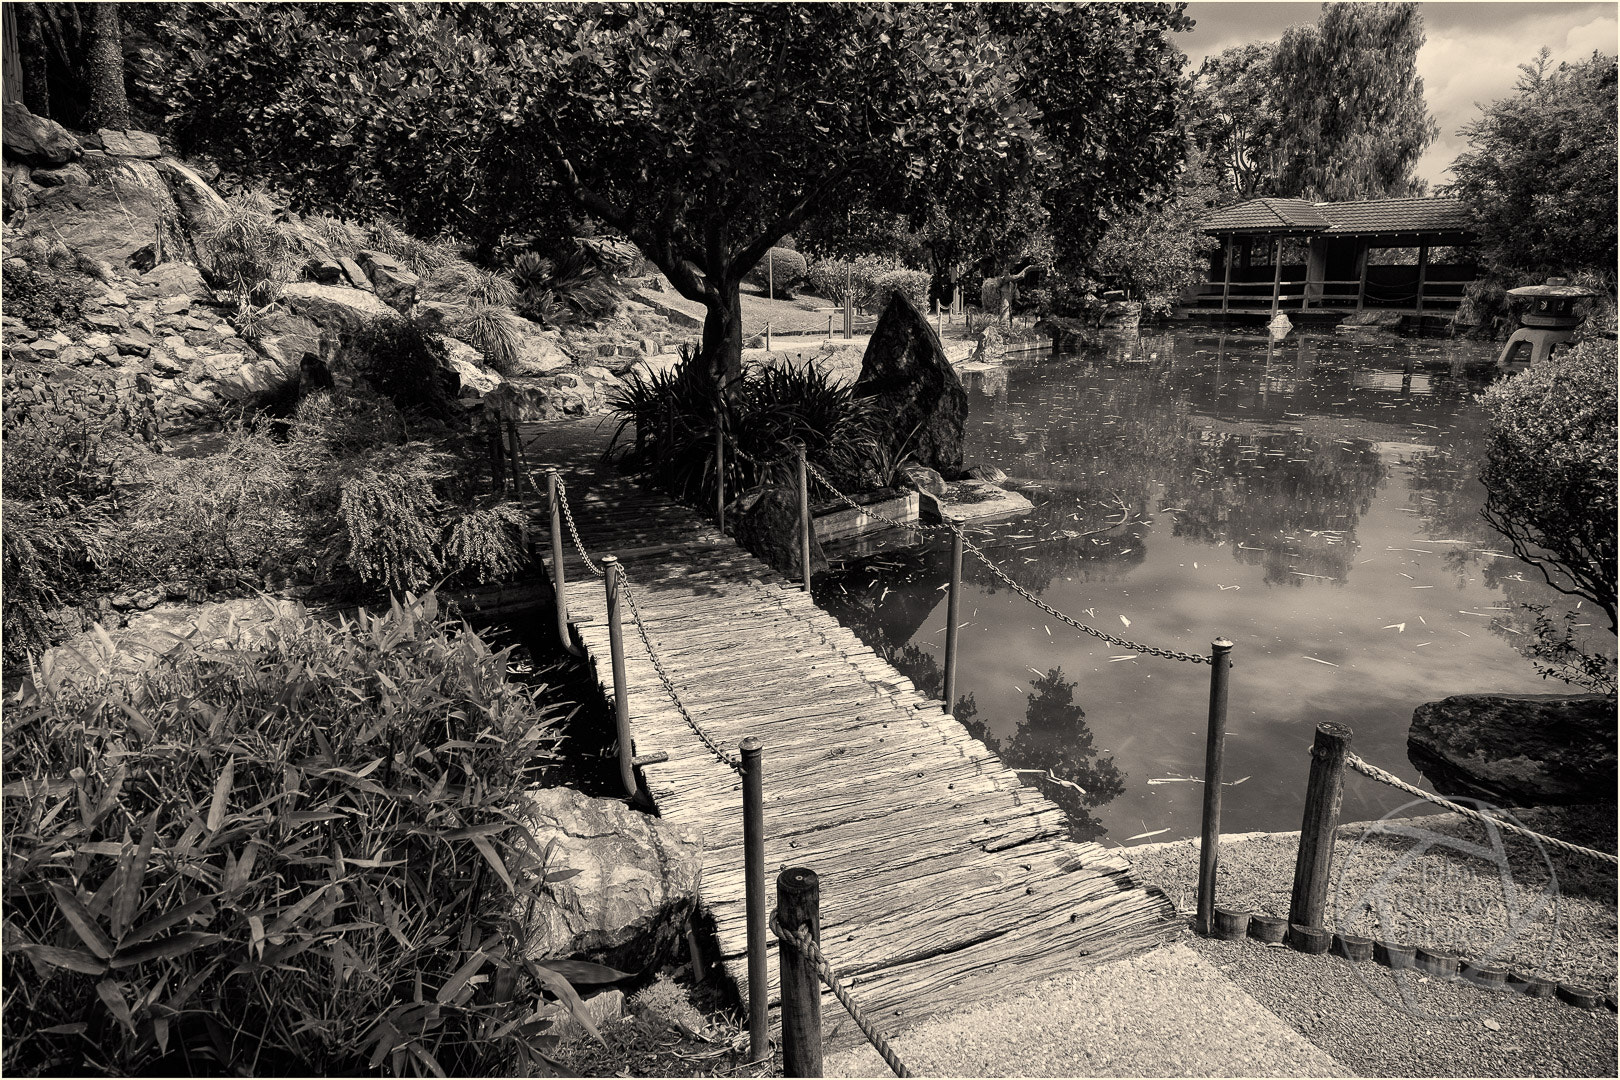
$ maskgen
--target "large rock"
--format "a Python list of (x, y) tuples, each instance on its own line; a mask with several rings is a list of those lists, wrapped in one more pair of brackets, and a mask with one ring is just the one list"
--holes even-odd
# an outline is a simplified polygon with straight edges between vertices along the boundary
[[(727, 518), (736, 522), (736, 539), (739, 544), (791, 580), (802, 580), (802, 532), (797, 491), (778, 485), (748, 494), (728, 509)], [(828, 563), (821, 545), (812, 533), (810, 548), (812, 573), (827, 569)]]
[[(548, 885), (549, 901), (536, 904), (529, 918), (529, 956), (539, 960), (584, 955), (622, 969), (641, 970), (681, 944), (686, 921), (698, 898), (702, 867), (701, 831), (637, 812), (617, 800), (592, 798), (568, 787), (532, 791), (530, 825), (539, 849), (548, 850), (546, 870), (559, 878)], [(571, 869), (579, 873), (562, 878)]]
[(1408, 736), (1408, 756), (1442, 793), (1473, 795), (1514, 805), (1571, 804), (1615, 801), (1617, 780), (1615, 698), (1601, 695), (1458, 695), (1417, 707)]
[(173, 157), (159, 157), (150, 163), (164, 179), (173, 198), (192, 231), (201, 230), (227, 209), (224, 199), (193, 169)]
[(98, 153), (85, 156), (84, 165), (91, 181), (87, 184), (69, 184), (38, 191), (32, 195), (29, 223), (90, 258), (103, 260), (121, 269), (147, 262), (197, 261), (194, 232), (202, 226), (175, 199), (163, 174), (153, 161), (130, 158), (114, 158)]
[(408, 311), (416, 302), (419, 277), (393, 257), (382, 252), (367, 249), (358, 252), (358, 259), (380, 298), (398, 311)]
[(156, 136), (146, 132), (133, 129), (123, 130), (103, 128), (95, 132), (102, 144), (102, 148), (109, 156), (152, 159), (162, 156), (162, 151)]
[(471, 345), (453, 338), (444, 338), (448, 366), (459, 380), (458, 399), (465, 404), (477, 404), (506, 383), (501, 375), (484, 367), (481, 353)]
[(887, 436), (890, 449), (896, 458), (909, 451), (916, 462), (936, 470), (949, 480), (961, 473), (964, 425), (967, 412), (967, 395), (943, 351), (937, 335), (915, 303), (896, 290), (872, 334), (853, 395), (875, 399), (889, 426)]
[(168, 262), (154, 267), (141, 276), (142, 283), (152, 287), (158, 297), (210, 297), (210, 291), (201, 273), (196, 267), (186, 263)]
[(401, 315), (372, 293), (345, 287), (324, 285), (313, 282), (294, 282), (283, 287), (281, 303), (291, 312), (308, 318), (324, 329), (333, 332), (348, 332), (362, 327), (379, 318), (398, 319)]
[(560, 335), (555, 332), (543, 331), (536, 327), (524, 329), (521, 335), (514, 371), (520, 375), (537, 376), (550, 374), (572, 365), (573, 359), (561, 344)]
[(321, 356), (321, 329), (316, 323), (306, 317), (280, 312), (274, 312), (261, 318), (256, 344), (258, 349), (264, 356), (280, 365), (288, 380), (299, 377), (301, 361), (306, 352)]
[(16, 158), (29, 165), (42, 166), (57, 166), (67, 164), (82, 156), (83, 150), (78, 140), (55, 121), (35, 115), (19, 101), (9, 100), (4, 103), (0, 139), (6, 156)]

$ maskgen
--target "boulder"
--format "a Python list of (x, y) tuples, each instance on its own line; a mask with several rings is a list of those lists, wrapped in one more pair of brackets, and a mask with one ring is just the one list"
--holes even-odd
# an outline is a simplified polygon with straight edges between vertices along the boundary
[[(802, 527), (800, 522), (798, 492), (781, 486), (772, 486), (748, 494), (728, 509), (727, 519), (736, 521), (735, 536), (739, 544), (783, 575), (795, 581), (802, 579)], [(811, 535), (811, 573), (827, 569), (828, 563), (820, 543)]]
[(945, 481), (938, 472), (925, 466), (909, 465), (902, 469), (900, 480), (901, 485), (932, 495), (937, 498), (942, 498), (945, 493)]
[(969, 467), (966, 476), (970, 479), (983, 481), (1000, 486), (1008, 483), (1008, 475), (1001, 469), (993, 465), (980, 464)]
[(1509, 695), (1483, 694), (1454, 696), (1417, 707), (1408, 736), (1408, 756), (1441, 793), (1478, 796), (1512, 805), (1533, 805), (1614, 802), (1617, 782), (1615, 698), (1602, 695)]
[(1139, 302), (1123, 300), (1110, 300), (1104, 307), (1099, 320), (1099, 326), (1104, 329), (1135, 329), (1140, 323), (1142, 306)]
[(54, 166), (63, 165), (82, 157), (83, 150), (78, 140), (58, 123), (47, 118), (36, 116), (20, 101), (9, 100), (4, 103), (0, 126), (0, 139), (5, 155), (35, 166)]
[(1095, 332), (1099, 325), (1104, 305), (1099, 301), (1095, 301), (1095, 313), (1089, 318), (1075, 318), (1050, 316), (1037, 323), (1033, 329), (1036, 334), (1049, 337), (1054, 351), (1071, 351), (1097, 340)]
[(448, 367), (459, 379), (458, 399), (465, 404), (476, 404), (505, 383), (501, 375), (484, 367), (481, 353), (471, 345), (453, 338), (444, 338)]
[(365, 272), (354, 259), (346, 257), (338, 257), (337, 261), (352, 287), (368, 292), (374, 292), (375, 288)]
[(151, 163), (167, 184), (171, 195), (192, 230), (199, 230), (227, 209), (224, 201), (202, 176), (179, 160), (172, 157), (159, 157)]
[(28, 222), (92, 259), (102, 259), (120, 269), (144, 264), (148, 267), (168, 261), (196, 261), (194, 229), (201, 226), (180, 207), (155, 162), (132, 158), (112, 158), (97, 154), (85, 158), (89, 184), (71, 184), (39, 190), (33, 198)]
[(381, 252), (369, 249), (358, 252), (358, 259), (380, 298), (394, 308), (402, 312), (415, 305), (420, 278), (393, 257)]
[(341, 264), (333, 259), (311, 259), (305, 267), (304, 272), (308, 278), (321, 284), (332, 285), (342, 285), (347, 284), (346, 274)]
[(156, 136), (149, 133), (133, 129), (122, 130), (102, 128), (95, 132), (102, 145), (101, 149), (110, 156), (152, 159), (162, 156), (162, 151)]
[(526, 816), (538, 849), (548, 851), (546, 870), (558, 878), (549, 884), (550, 901), (536, 905), (528, 917), (528, 954), (537, 961), (583, 955), (621, 969), (642, 970), (683, 945), (686, 920), (697, 902), (702, 868), (702, 839), (700, 830), (643, 814), (616, 800), (593, 798), (568, 787), (533, 790)]
[(560, 335), (555, 332), (542, 331), (538, 327), (526, 328), (522, 332), (514, 370), (517, 374), (533, 376), (545, 375), (572, 365), (573, 359), (561, 344)]
[(80, 165), (75, 163), (51, 168), (36, 168), (31, 171), (30, 178), (34, 183), (44, 187), (57, 187), (67, 185), (88, 185), (90, 181), (89, 173)]
[(897, 289), (872, 333), (853, 392), (856, 397), (872, 398), (889, 425), (887, 443), (895, 459), (908, 451), (917, 463), (936, 470), (947, 478), (955, 478), (961, 471), (964, 425), (968, 407), (966, 393), (942, 350), (937, 334), (914, 303)]
[(261, 318), (256, 343), (259, 351), (280, 366), (287, 380), (295, 379), (299, 376), (301, 359), (306, 352), (319, 356), (321, 352), (321, 328), (308, 318), (286, 313), (274, 312)]
[(187, 263), (167, 262), (156, 266), (141, 276), (141, 282), (150, 287), (158, 297), (206, 297), (212, 294), (198, 268)]
[(292, 313), (304, 316), (329, 332), (345, 332), (360, 328), (378, 318), (395, 319), (400, 317), (398, 312), (384, 303), (374, 294), (355, 289), (325, 285), (313, 282), (294, 282), (283, 287), (281, 302)]

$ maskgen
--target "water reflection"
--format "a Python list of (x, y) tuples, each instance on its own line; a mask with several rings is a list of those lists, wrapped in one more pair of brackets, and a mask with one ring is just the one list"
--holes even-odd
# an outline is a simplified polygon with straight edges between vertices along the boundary
[[(1512, 557), (1480, 515), (1484, 422), (1472, 399), (1494, 376), (1490, 349), (1409, 339), (1289, 338), (1176, 331), (1100, 338), (1078, 354), (1015, 356), (998, 377), (970, 387), (967, 460), (1000, 466), (1035, 506), (1030, 516), (986, 527), (977, 540), (1011, 578), (1053, 606), (1114, 633), (1162, 647), (1202, 652), (1216, 635), (1239, 643), (1228, 759), (1234, 777), (1253, 776), (1228, 799), (1226, 824), (1233, 829), (1296, 828), (1304, 779), (1299, 766), (1316, 722), (1332, 720), (1353, 726), (1359, 753), (1415, 780), (1405, 760), (1405, 731), (1415, 706), (1453, 693), (1559, 693), (1520, 654), (1534, 623), (1520, 604), (1552, 604), (1555, 617), (1569, 606)], [(1014, 595), (970, 558), (966, 564), (959, 713), (1016, 768), (1052, 770), (1053, 780), (1023, 775), (1070, 811), (1078, 835), (1196, 834), (1202, 754), (1207, 669), (1129, 655), (1063, 628)], [(947, 556), (937, 548), (854, 556), (823, 587), (835, 612), (928, 692), (940, 690)], [(1391, 810), (1386, 790), (1360, 784), (1345, 793), (1347, 821)]]

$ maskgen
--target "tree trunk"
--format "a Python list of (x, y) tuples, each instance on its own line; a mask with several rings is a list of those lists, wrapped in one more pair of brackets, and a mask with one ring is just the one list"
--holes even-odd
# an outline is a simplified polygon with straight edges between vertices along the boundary
[(48, 57), (46, 40), (37, 3), (22, 3), (17, 5), (17, 22), (19, 42), (19, 58), (22, 70), (23, 85), (22, 89), (23, 101), (27, 108), (37, 116), (50, 117), (50, 99), (47, 74)]
[(85, 71), (90, 91), (90, 102), (84, 121), (86, 127), (124, 129), (130, 125), (129, 107), (125, 89), (119, 13), (119, 5), (115, 3), (92, 4), (85, 58)]
[(730, 395), (741, 380), (742, 318), (738, 280), (728, 277), (713, 279), (705, 302), (708, 309), (703, 328), (702, 357), (704, 366), (717, 386)]

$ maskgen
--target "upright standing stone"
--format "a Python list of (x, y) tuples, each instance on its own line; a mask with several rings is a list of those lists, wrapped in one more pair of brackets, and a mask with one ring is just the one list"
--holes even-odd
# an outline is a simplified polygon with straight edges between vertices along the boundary
[(886, 441), (896, 457), (909, 451), (916, 463), (934, 469), (948, 479), (956, 479), (962, 473), (964, 424), (967, 413), (967, 395), (943, 351), (938, 335), (912, 300), (896, 290), (871, 336), (854, 391), (856, 398), (874, 398), (889, 425)]

